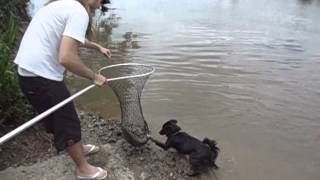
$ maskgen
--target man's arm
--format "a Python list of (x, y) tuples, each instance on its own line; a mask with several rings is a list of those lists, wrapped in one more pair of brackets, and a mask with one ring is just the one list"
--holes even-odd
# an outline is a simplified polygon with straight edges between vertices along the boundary
[(90, 41), (87, 39), (85, 39), (85, 44), (83, 46), (87, 48), (94, 49), (99, 51), (102, 46), (97, 43)]
[(96, 73), (86, 66), (81, 60), (78, 51), (79, 53), (79, 47), (80, 43), (74, 39), (70, 37), (66, 36), (63, 36), (60, 46), (59, 53), (59, 63), (65, 67), (68, 70), (75, 74), (93, 81), (98, 85), (102, 85), (106, 82), (106, 78), (101, 75), (96, 74)]
[(111, 53), (109, 49), (105, 48), (99, 44), (88, 40), (89, 39), (85, 39), (85, 42), (84, 47), (94, 49), (100, 52), (105, 56), (110, 59), (111, 57)]

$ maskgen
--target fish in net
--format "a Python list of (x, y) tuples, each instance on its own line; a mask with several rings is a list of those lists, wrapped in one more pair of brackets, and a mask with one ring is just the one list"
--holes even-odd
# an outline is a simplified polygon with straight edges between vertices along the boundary
[(113, 65), (105, 67), (100, 70), (100, 74), (104, 75), (107, 79), (112, 78), (119, 79), (117, 80), (108, 82), (108, 84), (114, 92), (119, 100), (121, 111), (121, 128), (125, 139), (131, 144), (135, 146), (141, 146), (145, 144), (148, 140), (149, 129), (147, 123), (144, 118), (141, 103), (141, 97), (144, 86), (150, 75), (154, 72), (154, 68), (152, 66), (132, 63), (125, 64), (121, 64)]

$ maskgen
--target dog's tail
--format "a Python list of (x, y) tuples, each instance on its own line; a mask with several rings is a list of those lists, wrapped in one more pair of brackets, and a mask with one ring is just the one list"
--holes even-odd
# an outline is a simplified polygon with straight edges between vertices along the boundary
[(211, 151), (213, 152), (211, 158), (211, 165), (216, 169), (220, 168), (215, 164), (215, 161), (218, 155), (218, 153), (220, 150), (217, 146), (217, 145), (216, 141), (212, 140), (211, 140), (208, 138), (204, 138), (203, 143), (208, 145), (209, 146)]

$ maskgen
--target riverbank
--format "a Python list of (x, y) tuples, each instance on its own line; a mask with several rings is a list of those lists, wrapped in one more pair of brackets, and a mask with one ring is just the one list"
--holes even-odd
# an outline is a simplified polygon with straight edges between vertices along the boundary
[[(102, 148), (100, 152), (88, 158), (89, 162), (96, 165), (104, 167), (109, 171), (109, 180), (131, 180), (136, 179), (147, 180), (172, 180), (177, 179), (182, 180), (205, 179), (213, 179), (212, 172), (194, 178), (188, 177), (189, 168), (189, 164), (186, 157), (180, 155), (174, 151), (165, 151), (150, 142), (143, 146), (138, 148), (132, 146), (123, 139), (120, 127), (120, 120), (114, 119), (106, 119), (97, 114), (83, 112), (79, 112), (82, 128), (83, 141), (86, 143), (98, 144)], [(27, 179), (66, 180), (75, 179), (73, 164), (70, 158), (64, 153), (57, 155), (50, 142), (51, 137), (41, 133), (41, 129), (30, 129), (15, 139), (7, 143), (0, 153), (2, 171), (0, 171), (1, 180)], [(38, 133), (41, 135), (33, 136)]]
[[(82, 135), (84, 143), (90, 143), (98, 145), (102, 148), (100, 152), (88, 158), (92, 164), (104, 167), (109, 170), (109, 179), (113, 180), (142, 179), (140, 180), (155, 179), (166, 180), (181, 179), (213, 179), (210, 173), (202, 175), (201, 177), (191, 178), (187, 176), (190, 167), (186, 157), (180, 155), (174, 151), (164, 151), (150, 142), (144, 146), (137, 148), (130, 145), (123, 139), (120, 127), (120, 120), (116, 119), (106, 119), (97, 114), (80, 111), (79, 114), (81, 121), (82, 131)], [(75, 179), (73, 161), (64, 153), (58, 155), (52, 145), (52, 136), (46, 134), (40, 122), (13, 139), (0, 146), (0, 174), (1, 180), (22, 179), (28, 180), (41, 179), (51, 180), (64, 179), (66, 180)], [(15, 46), (15, 48), (20, 41), (26, 25), (28, 21), (26, 12), (24, 10), (26, 1), (10, 1), (10, 6), (15, 3), (20, 3), (15, 7), (22, 12), (15, 15), (25, 17), (24, 21), (15, 21), (19, 22), (16, 27)], [(25, 120), (30, 118), (25, 116), (21, 118), (8, 118), (5, 123), (0, 123), (0, 134), (1, 136), (17, 127), (21, 122), (15, 121), (18, 119)], [(14, 46), (10, 47), (10, 67), (13, 67), (12, 60), (15, 53)], [(1, 33), (8, 28), (4, 24), (0, 24), (0, 31)], [(25, 111), (26, 108), (17, 108)], [(15, 74), (14, 67), (13, 70), (11, 74)], [(11, 107), (11, 103), (6, 107)], [(2, 99), (8, 100), (7, 97)], [(15, 92), (11, 88), (11, 92)]]

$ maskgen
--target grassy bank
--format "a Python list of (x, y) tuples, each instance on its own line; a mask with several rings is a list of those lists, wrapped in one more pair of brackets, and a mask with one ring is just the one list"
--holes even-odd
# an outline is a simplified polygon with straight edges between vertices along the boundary
[(21, 37), (22, 32), (19, 30), (22, 25), (22, 22), (28, 20), (28, 17), (25, 9), (27, 1), (23, 0), (14, 0), (8, 1), (0, 0), (0, 93), (0, 126), (5, 126), (6, 123), (12, 124), (19, 123), (29, 117), (30, 112), (30, 108), (27, 102), (23, 96), (18, 85), (16, 72), (16, 68), (13, 62), (16, 52), (17, 46), (20, 41), (21, 40), (17, 37)]

